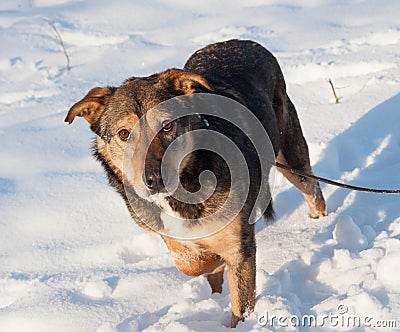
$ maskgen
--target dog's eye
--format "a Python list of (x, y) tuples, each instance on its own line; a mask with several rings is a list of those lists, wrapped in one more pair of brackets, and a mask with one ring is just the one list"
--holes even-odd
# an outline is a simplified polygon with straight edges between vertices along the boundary
[(118, 133), (119, 138), (124, 141), (125, 141), (129, 138), (130, 134), (130, 132), (126, 129), (121, 129)]
[(172, 130), (171, 129), (173, 128), (173, 126), (172, 122), (168, 121), (164, 121), (162, 124), (162, 129), (164, 132), (168, 132)]

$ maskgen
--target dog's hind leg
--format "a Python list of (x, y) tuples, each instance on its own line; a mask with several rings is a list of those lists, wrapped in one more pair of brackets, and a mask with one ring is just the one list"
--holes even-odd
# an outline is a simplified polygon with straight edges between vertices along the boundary
[[(278, 170), (294, 185), (302, 192), (307, 202), (309, 207), (309, 211), (312, 218), (318, 218), (326, 215), (326, 210), (325, 201), (322, 194), (319, 184), (316, 180), (305, 178), (294, 174), (289, 171), (282, 169)], [(279, 151), (278, 155), (276, 159), (279, 163), (293, 167), (290, 163), (288, 163), (283, 155), (282, 151)], [(312, 175), (311, 167), (307, 168), (302, 168), (300, 169)]]
[(224, 276), (225, 264), (217, 268), (211, 273), (207, 275), (207, 279), (210, 285), (213, 294), (214, 293), (222, 293), (222, 287)]
[[(312, 171), (309, 158), (309, 152), (307, 144), (303, 136), (299, 121), (294, 106), (287, 96), (287, 102), (282, 105), (286, 104), (283, 121), (279, 124), (283, 124), (283, 128), (281, 128), (281, 147), (276, 158), (276, 161), (283, 164), (312, 175)], [(294, 174), (287, 170), (279, 169), (282, 174), (294, 185), (302, 192), (308, 204), (310, 214), (312, 218), (318, 218), (327, 214), (325, 201), (318, 181), (300, 176)]]

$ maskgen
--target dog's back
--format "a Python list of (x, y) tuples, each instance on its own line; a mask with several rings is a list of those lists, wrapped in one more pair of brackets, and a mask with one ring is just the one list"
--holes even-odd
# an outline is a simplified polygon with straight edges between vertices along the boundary
[(243, 104), (253, 112), (265, 127), (273, 144), (276, 154), (279, 149), (279, 134), (277, 121), (282, 115), (277, 113), (273, 106), (278, 98), (282, 98), (281, 93), (286, 89), (282, 73), (275, 57), (263, 47), (257, 43), (252, 41), (240, 40), (235, 39), (210, 45), (197, 51), (189, 58), (184, 67), (185, 70), (199, 74), (206, 78), (218, 93), (233, 99)]
[[(223, 42), (216, 43), (199, 50), (193, 54), (185, 64), (185, 70), (197, 73), (206, 78), (215, 89), (217, 93), (234, 99), (246, 106), (249, 110), (255, 114), (266, 130), (274, 148), (278, 161), (309, 173), (312, 173), (310, 164), (308, 147), (303, 135), (295, 107), (286, 93), (286, 87), (282, 72), (276, 59), (270, 52), (256, 42), (243, 40), (231, 40)], [(316, 218), (327, 213), (323, 197), (317, 182), (296, 176), (286, 171), (281, 172), (303, 193), (309, 206), (311, 216)]]

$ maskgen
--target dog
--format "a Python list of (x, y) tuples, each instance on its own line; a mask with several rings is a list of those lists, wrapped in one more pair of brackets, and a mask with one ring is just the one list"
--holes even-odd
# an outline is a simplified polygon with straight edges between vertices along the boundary
[[(308, 147), (303, 135), (295, 108), (288, 96), (282, 72), (275, 57), (258, 43), (247, 40), (230, 40), (209, 45), (195, 52), (188, 60), (182, 70), (174, 68), (146, 77), (131, 77), (118, 87), (94, 87), (78, 102), (72, 106), (64, 120), (71, 125), (77, 115), (83, 117), (89, 122), (91, 130), (95, 133), (94, 154), (104, 168), (110, 183), (123, 198), (133, 219), (147, 231), (159, 233), (175, 260), (176, 267), (182, 272), (190, 276), (206, 275), (212, 291), (221, 293), (225, 268), (227, 269), (232, 311), (231, 327), (234, 327), (254, 309), (255, 301), (256, 248), (254, 224), (248, 220), (261, 186), (261, 163), (254, 158), (255, 149), (244, 133), (227, 121), (211, 115), (190, 114), (184, 117), (171, 121), (156, 113), (140, 123), (150, 110), (167, 101), (179, 97), (207, 95), (224, 97), (239, 103), (252, 112), (268, 133), (276, 161), (311, 174)], [(195, 203), (182, 202), (175, 198), (166, 190), (161, 170), (162, 158), (168, 147), (182, 134), (199, 129), (206, 129), (227, 136), (237, 144), (249, 165), (251, 186), (242, 208), (224, 226), (206, 236), (184, 239), (177, 238), (163, 232), (166, 214), (192, 220), (188, 232), (205, 216), (211, 215), (224, 204), (232, 187), (227, 166), (215, 152), (199, 149), (184, 156), (178, 170), (179, 181), (188, 192), (195, 193), (201, 188), (199, 178), (204, 170), (212, 171), (216, 179), (215, 189), (212, 195), (201, 202)], [(326, 215), (326, 206), (319, 184), (316, 180), (301, 177), (284, 170), (280, 170), (286, 178), (302, 192), (308, 205), (311, 218), (317, 218)], [(131, 187), (124, 178), (124, 156), (131, 168)], [(266, 219), (273, 218), (272, 202), (268, 202), (263, 212)], [(149, 121), (158, 122), (159, 130), (150, 134)], [(127, 158), (125, 152), (129, 144), (135, 145), (135, 152)], [(135, 127), (141, 138), (129, 143)], [(200, 227), (207, 227), (207, 223), (199, 223)]]

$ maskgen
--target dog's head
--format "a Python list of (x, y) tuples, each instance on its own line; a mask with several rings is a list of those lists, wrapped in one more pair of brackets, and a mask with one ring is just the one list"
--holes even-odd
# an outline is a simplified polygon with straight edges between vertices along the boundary
[[(90, 90), (84, 98), (71, 107), (65, 121), (71, 124), (76, 116), (84, 117), (89, 123), (91, 128), (97, 135), (97, 143), (96, 152), (106, 164), (120, 179), (124, 178), (123, 174), (126, 170), (126, 150), (128, 145), (134, 146), (134, 152), (129, 158), (130, 177), (137, 194), (144, 199), (152, 200), (154, 196), (168, 195), (165, 188), (161, 168), (161, 162), (165, 152), (172, 142), (189, 130), (201, 128), (206, 123), (196, 114), (180, 117), (172, 121), (169, 113), (155, 108), (159, 104), (176, 96), (198, 92), (209, 92), (213, 90), (210, 84), (200, 75), (176, 69), (171, 69), (162, 73), (143, 78), (130, 78), (119, 87), (97, 87)], [(183, 174), (186, 168), (196, 161), (187, 156), (177, 156), (177, 160), (181, 160), (179, 172)], [(178, 153), (190, 150), (190, 139), (180, 140), (181, 149), (173, 149)], [(168, 164), (166, 168), (163, 160), (163, 166), (168, 173)]]

